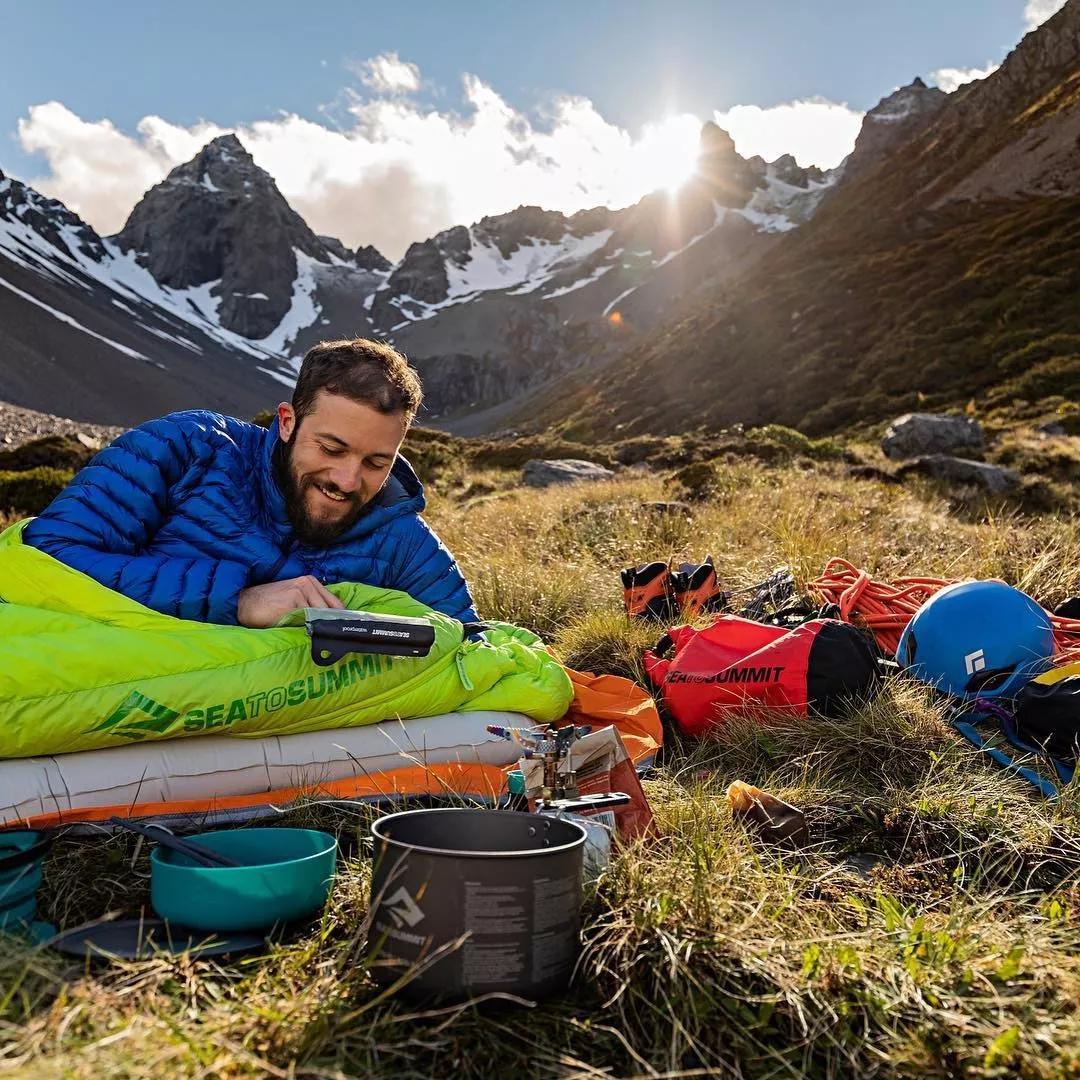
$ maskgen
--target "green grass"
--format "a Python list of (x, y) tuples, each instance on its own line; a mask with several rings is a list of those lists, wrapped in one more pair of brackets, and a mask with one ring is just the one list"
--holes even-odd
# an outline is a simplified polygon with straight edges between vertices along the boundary
[[(657, 819), (657, 836), (623, 851), (586, 902), (583, 957), (570, 993), (543, 1004), (418, 1010), (379, 995), (368, 973), (364, 947), (369, 871), (364, 858), (346, 858), (323, 919), (266, 956), (231, 964), (167, 958), (90, 970), (9, 940), (0, 945), (0, 1068), (27, 1077), (437, 1076), (1060, 1077), (1080, 1072), (1080, 814), (1075, 789), (1054, 805), (1039, 800), (953, 736), (927, 694), (897, 681), (876, 702), (836, 721), (741, 717), (714, 740), (697, 746), (670, 739), (663, 764), (645, 785)], [(939, 493), (850, 479), (839, 460), (768, 467), (739, 459), (723, 467), (723, 483), (685, 516), (656, 515), (644, 504), (676, 495), (677, 482), (656, 474), (629, 474), (611, 483), (538, 492), (517, 488), (513, 474), (491, 470), (438, 483), (430, 518), (474, 582), (481, 612), (540, 630), (573, 665), (640, 677), (639, 654), (656, 634), (622, 617), (617, 570), (638, 560), (715, 557), (725, 584), (745, 587), (785, 562), (805, 581), (839, 554), (883, 577), (908, 574), (1003, 576), (1052, 604), (1080, 589), (1080, 547), (1075, 520), (987, 508), (958, 515)], [(111, 911), (134, 914), (147, 902), (146, 852), (127, 836), (61, 840), (47, 862), (46, 914), (67, 927)], [(797, 854), (761, 848), (732, 818), (723, 791), (737, 777), (765, 787), (806, 810), (813, 844)], [(370, 822), (370, 810), (310, 807), (296, 813), (341, 832), (351, 848)]]

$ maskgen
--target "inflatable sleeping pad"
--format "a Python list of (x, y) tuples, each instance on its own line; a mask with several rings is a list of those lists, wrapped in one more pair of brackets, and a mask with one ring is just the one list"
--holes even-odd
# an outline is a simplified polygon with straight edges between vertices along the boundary
[(574, 696), (570, 678), (533, 633), (505, 624), (492, 624), (482, 640), (465, 640), (461, 623), (426, 607), (403, 593), (354, 583), (330, 587), (349, 609), (430, 619), (436, 639), (427, 658), (350, 654), (328, 668), (311, 661), (310, 641), (302, 625), (260, 630), (182, 620), (150, 610), (20, 541), (24, 521), (0, 533), (0, 759), (114, 747), (147, 740), (211, 734), (250, 737), (290, 734), (456, 712), (487, 710), (518, 712), (538, 723), (562, 718)]

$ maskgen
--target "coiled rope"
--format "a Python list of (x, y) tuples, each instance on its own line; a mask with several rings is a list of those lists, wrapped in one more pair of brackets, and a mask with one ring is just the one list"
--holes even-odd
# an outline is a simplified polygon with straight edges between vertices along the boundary
[[(890, 583), (875, 581), (868, 573), (842, 558), (833, 558), (828, 562), (822, 575), (806, 587), (815, 600), (823, 604), (834, 604), (839, 608), (841, 620), (866, 629), (872, 633), (882, 651), (891, 656), (895, 655), (902, 632), (916, 611), (935, 593), (952, 582), (944, 579), (929, 577), (902, 577)], [(1048, 613), (1053, 627), (1058, 654), (1054, 659), (1059, 663), (1080, 662), (1080, 619), (1070, 619)]]

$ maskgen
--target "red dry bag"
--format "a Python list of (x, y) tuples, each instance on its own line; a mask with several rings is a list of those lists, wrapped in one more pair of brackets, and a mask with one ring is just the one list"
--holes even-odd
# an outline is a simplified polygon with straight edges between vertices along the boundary
[(855, 627), (833, 620), (813, 619), (792, 630), (765, 625), (735, 616), (722, 616), (702, 631), (686, 626), (675, 627), (643, 658), (646, 671), (683, 735), (700, 736), (724, 721), (725, 712), (742, 708), (777, 708), (803, 716), (810, 709), (833, 716), (845, 700), (869, 697), (878, 679), (877, 661), (867, 640)]

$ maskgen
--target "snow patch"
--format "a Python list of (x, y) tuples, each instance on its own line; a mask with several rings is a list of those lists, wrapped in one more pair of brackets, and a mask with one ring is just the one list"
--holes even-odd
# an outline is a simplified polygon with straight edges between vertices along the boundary
[(201, 180), (202, 186), (207, 190), (213, 193), (220, 193), (221, 189), (216, 186), (211, 179), (208, 173), (203, 173)]
[(617, 307), (617, 305), (623, 300), (637, 289), (637, 284), (627, 289), (612, 300), (604, 309), (601, 316), (605, 318)]
[(294, 248), (297, 265), (297, 273), (293, 283), (292, 298), (290, 309), (271, 333), (256, 343), (270, 353), (285, 354), (290, 350), (300, 332), (315, 324), (321, 314), (321, 309), (315, 299), (315, 291), (317, 286), (316, 273), (317, 260)]
[(0, 276), (0, 285), (24, 299), (49, 313), (61, 322), (90, 336), (110, 346), (125, 355), (138, 360), (149, 363), (164, 370), (165, 365), (151, 360), (141, 353), (109, 338), (83, 325), (71, 316), (48, 305), (39, 299), (20, 289)]
[(293, 371), (282, 371), (279, 369), (273, 369), (260, 365), (256, 365), (258, 370), (268, 375), (277, 381), (292, 389), (295, 387), (297, 372)]
[(570, 285), (557, 289), (547, 294), (542, 298), (545, 300), (551, 300), (575, 291), (588, 285), (596, 281), (606, 273), (613, 267), (609, 264), (600, 266), (590, 275), (575, 282)]
[(771, 163), (767, 168), (764, 185), (756, 189), (745, 207), (736, 212), (761, 231), (769, 233), (779, 233), (791, 231), (809, 219), (815, 211), (828, 189), (836, 183), (839, 177), (839, 170), (832, 170), (819, 182), (810, 181), (806, 187), (790, 184), (779, 177)]

